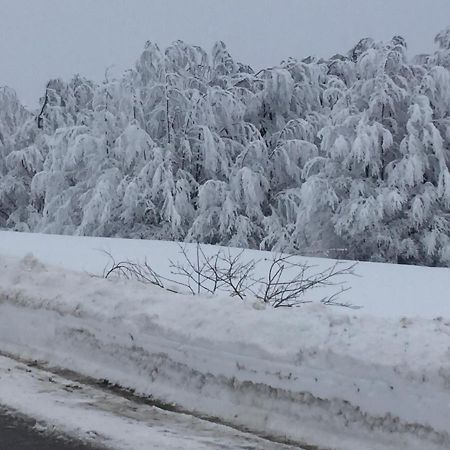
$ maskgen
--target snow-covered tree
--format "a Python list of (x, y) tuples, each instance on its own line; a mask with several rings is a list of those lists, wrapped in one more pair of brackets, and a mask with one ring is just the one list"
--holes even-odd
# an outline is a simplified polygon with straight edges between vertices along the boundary
[(398, 36), (385, 43), (363, 38), (348, 52), (335, 55), (328, 60), (309, 57), (299, 61), (292, 58), (255, 73), (251, 67), (235, 61), (223, 42), (216, 43), (210, 52), (177, 40), (164, 50), (148, 41), (135, 66), (116, 79), (106, 71), (104, 80), (98, 84), (77, 75), (67, 82), (60, 79), (49, 80), (36, 111), (26, 111), (10, 88), (0, 88), (0, 227), (57, 233), (185, 240), (373, 260), (450, 266), (450, 30), (445, 30), (436, 36), (436, 53), (408, 59), (406, 41)]

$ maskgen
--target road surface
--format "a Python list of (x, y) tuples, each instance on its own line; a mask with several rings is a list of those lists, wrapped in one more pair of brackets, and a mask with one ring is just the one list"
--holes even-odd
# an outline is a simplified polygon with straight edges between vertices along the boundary
[(39, 427), (35, 427), (36, 422), (31, 420), (18, 417), (15, 413), (0, 407), (0, 450), (92, 450), (96, 450), (100, 447), (95, 448), (68, 438), (56, 433), (45, 433), (39, 430)]
[[(299, 450), (299, 446), (287, 445), (261, 438), (257, 436), (190, 415), (165, 410), (89, 383), (84, 383), (62, 375), (0, 355), (0, 450), (96, 450), (101, 448), (135, 450), (219, 450)], [(14, 416), (8, 415), (7, 410), (20, 412)], [(16, 417), (30, 417), (35, 419), (21, 419)], [(73, 437), (63, 439), (64, 435)]]

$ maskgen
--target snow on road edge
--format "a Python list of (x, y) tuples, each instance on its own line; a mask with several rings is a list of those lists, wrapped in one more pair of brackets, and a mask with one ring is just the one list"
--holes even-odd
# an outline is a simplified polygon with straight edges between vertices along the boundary
[(154, 449), (177, 450), (183, 449), (202, 450), (213, 450), (220, 448), (227, 450), (247, 449), (253, 447), (262, 450), (289, 450), (291, 447), (266, 441), (239, 431), (183, 414), (171, 413), (143, 403), (136, 403), (113, 393), (60, 376), (0, 355), (0, 404), (38, 420), (38, 427), (41, 432), (62, 432), (93, 445), (122, 450), (147, 450)]
[(450, 401), (450, 368), (448, 364), (450, 324), (444, 317), (434, 320), (384, 320), (345, 313), (316, 305), (288, 311), (258, 310), (230, 299), (210, 299), (179, 296), (135, 283), (93, 278), (86, 275), (47, 267), (30, 257), (22, 261), (3, 258), (0, 276), (0, 342), (3, 350), (31, 358), (39, 358), (93, 377), (104, 378), (167, 402), (176, 402), (185, 408), (198, 411), (261, 432), (333, 448), (402, 449), (441, 449), (450, 446), (448, 415)]

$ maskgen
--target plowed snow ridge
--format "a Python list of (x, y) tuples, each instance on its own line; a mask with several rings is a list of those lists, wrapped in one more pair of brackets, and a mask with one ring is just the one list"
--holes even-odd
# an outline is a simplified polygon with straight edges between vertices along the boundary
[[(446, 315), (446, 301), (441, 301), (443, 314), (433, 318), (393, 315), (382, 317), (362, 311), (343, 310), (314, 304), (291, 310), (254, 309), (252, 302), (244, 303), (228, 298), (201, 298), (173, 294), (134, 282), (107, 280), (43, 264), (30, 256), (24, 259), (0, 258), (0, 349), (27, 358), (42, 359), (53, 365), (68, 368), (88, 376), (103, 378), (166, 402), (175, 402), (185, 409), (217, 417), (238, 427), (246, 427), (256, 432), (330, 448), (343, 449), (444, 449), (450, 447), (450, 314)], [(449, 271), (443, 269), (432, 274), (442, 276), (442, 285), (448, 282)], [(404, 273), (421, 273), (421, 268), (400, 268)], [(384, 267), (380, 264), (364, 267), (367, 283), (372, 283), (367, 267)]]

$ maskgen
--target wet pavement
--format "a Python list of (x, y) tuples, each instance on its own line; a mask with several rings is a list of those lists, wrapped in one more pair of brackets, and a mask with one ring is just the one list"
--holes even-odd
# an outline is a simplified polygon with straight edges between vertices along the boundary
[(5, 410), (0, 408), (0, 450), (99, 450), (98, 447), (92, 447), (59, 434), (50, 433), (43, 431), (39, 431), (39, 427), (35, 427), (36, 423), (35, 421), (17, 417)]

